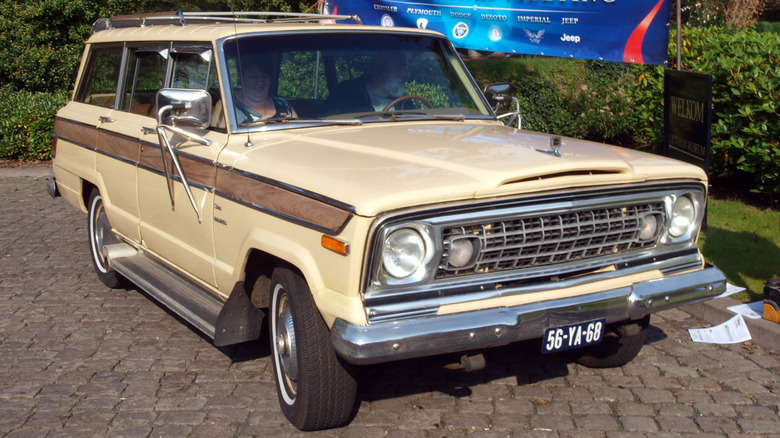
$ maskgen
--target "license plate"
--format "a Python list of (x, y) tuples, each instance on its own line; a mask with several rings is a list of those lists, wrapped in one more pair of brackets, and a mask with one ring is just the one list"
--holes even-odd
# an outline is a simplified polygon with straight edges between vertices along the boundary
[(583, 347), (590, 345), (596, 344), (602, 341), (606, 322), (604, 318), (598, 320), (579, 323), (558, 327), (548, 328), (545, 332), (543, 340), (542, 353), (551, 353)]

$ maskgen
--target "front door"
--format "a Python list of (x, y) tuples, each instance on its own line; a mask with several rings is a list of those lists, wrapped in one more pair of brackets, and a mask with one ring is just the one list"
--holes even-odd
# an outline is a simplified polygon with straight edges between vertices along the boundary
[[(213, 208), (216, 171), (215, 161), (225, 141), (226, 133), (211, 131), (199, 133), (212, 141), (210, 145), (202, 145), (173, 134), (168, 135), (182, 169), (181, 174), (175, 167), (169, 150), (160, 148), (156, 133), (150, 133), (141, 151), (138, 174), (138, 191), (141, 236), (144, 244), (152, 253), (160, 257), (166, 262), (194, 275), (195, 279), (209, 285), (215, 285), (214, 267)], [(165, 87), (169, 88), (208, 89), (216, 99), (220, 95), (211, 46), (195, 45), (184, 46), (173, 44), (167, 55), (169, 59)], [(184, 181), (188, 184), (192, 198), (187, 192)], [(172, 182), (170, 192), (168, 177)], [(152, 120), (152, 126), (156, 126), (156, 120)], [(168, 154), (163, 160), (162, 153)]]

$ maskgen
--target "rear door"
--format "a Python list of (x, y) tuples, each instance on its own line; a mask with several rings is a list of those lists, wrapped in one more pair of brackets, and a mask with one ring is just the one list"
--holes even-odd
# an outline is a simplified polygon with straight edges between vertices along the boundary
[[(83, 159), (76, 166), (94, 166), (95, 183), (101, 191), (106, 207), (106, 212), (114, 229), (128, 238), (138, 241), (140, 237), (138, 229), (138, 211), (136, 181), (136, 165), (139, 156), (140, 148), (136, 141), (116, 134), (124, 115), (115, 109), (121, 99), (121, 77), (124, 46), (115, 45), (92, 46), (82, 80), (73, 102), (69, 103), (69, 120), (57, 120), (57, 131), (66, 133), (67, 137), (73, 139), (85, 150), (93, 149), (97, 153), (89, 155), (94, 161)], [(64, 154), (78, 160), (81, 154)]]

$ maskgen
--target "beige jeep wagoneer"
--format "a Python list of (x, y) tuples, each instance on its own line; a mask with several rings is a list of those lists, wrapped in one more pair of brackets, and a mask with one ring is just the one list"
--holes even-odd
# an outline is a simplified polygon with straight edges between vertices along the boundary
[(621, 366), (635, 357), (645, 341), (651, 312), (713, 297), (726, 289), (724, 275), (704, 262), (696, 244), (707, 196), (706, 174), (697, 167), (646, 153), (504, 126), (491, 104), (511, 101), (506, 85), (495, 84), (482, 93), (448, 40), (440, 34), (425, 30), (363, 26), (358, 17), (284, 14), (165, 13), (100, 19), (87, 43), (72, 99), (55, 117), (55, 191), (88, 215), (89, 244), (96, 274), (110, 288), (132, 282), (222, 346), (256, 339), (267, 320), (281, 411), (296, 427), (306, 430), (339, 426), (350, 420), (356, 395), (355, 366), (462, 351), (466, 368), (481, 366), (480, 349), (538, 338), (545, 354), (568, 350), (580, 364), (597, 367)]

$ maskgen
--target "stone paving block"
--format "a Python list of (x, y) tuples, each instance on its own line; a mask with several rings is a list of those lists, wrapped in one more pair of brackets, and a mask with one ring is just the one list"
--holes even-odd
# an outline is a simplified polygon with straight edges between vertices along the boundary
[(695, 433), (699, 431), (699, 429), (693, 418), (688, 417), (670, 416), (658, 417), (657, 420), (661, 430), (670, 432), (681, 433)]
[(125, 428), (134, 428), (138, 426), (146, 426), (154, 423), (158, 416), (158, 413), (150, 410), (148, 411), (121, 411), (117, 413), (110, 423), (110, 427), (122, 429)]
[(625, 416), (617, 418), (623, 430), (633, 433), (653, 433), (659, 430), (654, 418), (641, 416)]
[(150, 436), (150, 434), (152, 431), (152, 426), (139, 425), (137, 426), (122, 427), (112, 428), (109, 429), (107, 435), (110, 438), (133, 438)]
[(165, 397), (159, 399), (155, 407), (155, 411), (168, 411), (172, 410), (181, 411), (187, 411), (202, 409), (210, 399), (203, 397), (185, 397), (181, 398), (177, 397)]
[(711, 395), (715, 403), (723, 404), (736, 405), (754, 405), (753, 394), (745, 394), (733, 391), (723, 391), (721, 392), (713, 392)]
[(490, 416), (485, 414), (461, 412), (457, 413), (444, 413), (442, 416), (442, 422), (449, 428), (459, 429), (466, 428), (489, 428), (490, 424)]
[(637, 399), (638, 400), (643, 403), (655, 404), (656, 403), (674, 403), (675, 399), (673, 394), (670, 390), (653, 388), (648, 388), (634, 388), (632, 391)]
[(655, 410), (654, 405), (646, 404), (636, 401), (632, 402), (627, 402), (613, 403), (612, 407), (615, 414), (621, 416), (644, 416), (651, 417), (655, 416)]
[(695, 420), (702, 432), (709, 433), (718, 433), (737, 434), (741, 431), (735, 419), (735, 418), (699, 416)]
[(577, 430), (592, 431), (598, 431), (602, 432), (609, 431), (615, 431), (620, 430), (620, 425), (613, 415), (586, 415), (588, 416), (575, 417), (574, 422)]
[(558, 431), (573, 430), (575, 427), (572, 417), (569, 415), (532, 415), (529, 420), (533, 429), (542, 429), (554, 431)]
[(526, 400), (513, 398), (511, 399), (503, 400), (495, 402), (495, 411), (498, 416), (507, 415), (532, 415), (535, 411), (533, 402)]
[(630, 390), (626, 388), (615, 387), (595, 386), (590, 389), (591, 396), (594, 401), (605, 402), (625, 402), (634, 400), (634, 397)]

